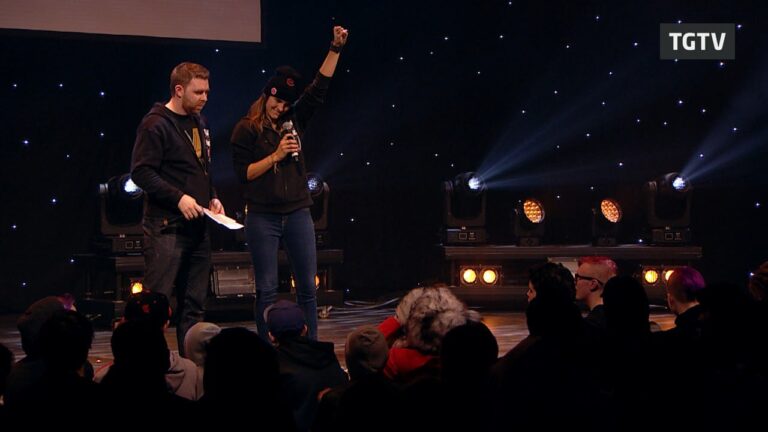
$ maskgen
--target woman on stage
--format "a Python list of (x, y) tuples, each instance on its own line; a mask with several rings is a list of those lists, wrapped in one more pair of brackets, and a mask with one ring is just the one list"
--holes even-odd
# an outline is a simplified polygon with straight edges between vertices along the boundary
[(342, 27), (334, 26), (331, 46), (312, 83), (302, 91), (298, 86), (299, 75), (292, 67), (280, 67), (268, 82), (261, 95), (252, 105), (246, 117), (242, 118), (235, 127), (231, 138), (236, 175), (245, 186), (245, 198), (247, 203), (246, 236), (253, 263), (257, 296), (254, 309), (259, 336), (268, 340), (264, 314), (265, 309), (276, 301), (278, 284), (278, 250), (281, 240), (287, 253), (296, 285), (297, 301), (305, 315), (309, 338), (317, 340), (317, 305), (315, 279), (317, 264), (314, 228), (309, 208), (312, 202), (308, 188), (304, 157), (301, 146), (302, 135), (316, 108), (322, 104), (331, 78), (334, 74), (342, 47), (346, 44), (348, 31)]

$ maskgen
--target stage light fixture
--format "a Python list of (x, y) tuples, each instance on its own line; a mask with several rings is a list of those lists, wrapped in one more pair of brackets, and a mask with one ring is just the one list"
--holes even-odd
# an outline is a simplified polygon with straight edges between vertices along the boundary
[(137, 294), (143, 291), (143, 283), (140, 281), (133, 281), (130, 286), (131, 295), (132, 294)]
[(138, 200), (143, 197), (143, 190), (136, 185), (133, 181), (130, 174), (123, 174), (123, 175), (110, 178), (107, 183), (103, 183), (99, 185), (99, 194), (115, 200), (130, 201)]
[[(320, 276), (316, 274), (314, 280), (316, 288), (317, 290), (318, 288), (319, 290), (321, 281)], [(296, 286), (295, 280), (291, 274), (290, 279), (290, 286), (292, 290), (295, 290)]]
[(645, 269), (643, 272), (643, 279), (647, 284), (652, 285), (656, 284), (659, 280), (659, 274), (657, 270), (653, 269)]
[(527, 198), (518, 203), (514, 210), (513, 219), (513, 232), (517, 240), (518, 246), (537, 246), (541, 244), (541, 240), (544, 234), (546, 214), (544, 206), (540, 201), (534, 198)]
[(683, 177), (677, 176), (677, 178), (676, 176), (672, 182), (672, 184), (673, 188), (678, 191), (682, 191), (687, 187), (687, 183)]
[(453, 180), (443, 182), (444, 208), (444, 225), (443, 240), (445, 244), (480, 244), (485, 243), (487, 239), (485, 227), (486, 185), (482, 178), (474, 172), (466, 172), (456, 176)]
[(647, 293), (649, 300), (662, 305), (666, 303), (666, 292), (670, 277), (679, 266), (661, 263), (652, 263), (654, 264), (641, 265), (641, 272), (638, 276)]
[(466, 268), (461, 270), (461, 278), (463, 283), (466, 284), (474, 284), (477, 280), (477, 271), (471, 268)]
[(672, 274), (674, 273), (674, 269), (667, 269), (666, 271), (665, 269), (663, 276), (665, 284), (666, 283), (668, 282)]
[(475, 176), (470, 176), (468, 180), (467, 181), (467, 185), (470, 191), (475, 191), (473, 192), (481, 191), (483, 187), (483, 183), (481, 179), (479, 177)]
[(307, 184), (313, 203), (310, 209), (315, 229), (316, 245), (319, 249), (325, 246), (330, 242), (328, 231), (328, 217), (330, 189), (327, 183), (318, 175), (314, 173), (307, 173)]
[(622, 212), (621, 208), (618, 203), (614, 200), (610, 199), (603, 199), (600, 204), (600, 208), (602, 216), (608, 221), (612, 223), (617, 223), (621, 220), (622, 216)]
[(132, 181), (129, 173), (110, 178), (106, 183), (99, 184), (98, 190), (99, 196), (99, 206), (100, 232), (101, 236), (95, 239), (94, 244), (97, 248), (113, 253), (140, 253), (142, 249), (143, 230), (142, 226), (143, 204), (144, 191)]
[(654, 180), (647, 182), (644, 187), (644, 192), (646, 199), (646, 218), (648, 225), (648, 232), (647, 236), (650, 244), (687, 244), (691, 241), (690, 220), (690, 214), (692, 187), (689, 181), (679, 174), (673, 172), (661, 176)]
[(623, 212), (621, 207), (616, 199), (608, 198), (603, 198), (592, 210), (592, 241), (595, 246), (616, 246), (617, 240), (619, 225), (623, 217)]
[(526, 199), (523, 203), (523, 211), (525, 216), (531, 223), (538, 224), (544, 221), (545, 213), (543, 207), (537, 200), (533, 199)]
[(487, 268), (482, 271), (482, 279), (485, 284), (490, 285), (491, 285), (495, 284), (498, 279), (498, 272), (494, 269), (489, 269)]
[(666, 290), (663, 278), (663, 268), (656, 265), (643, 265), (641, 268), (641, 273), (639, 276), (640, 281), (645, 290), (649, 300), (653, 299), (656, 303), (663, 304), (666, 297)]
[(460, 266), (459, 271), (460, 285), (467, 286), (477, 286), (481, 284), (489, 286), (499, 284), (501, 277), (501, 265), (468, 264), (466, 265)]
[(121, 188), (124, 193), (131, 199), (140, 198), (144, 191), (136, 185), (131, 178), (129, 174), (121, 177)]
[(322, 178), (318, 175), (310, 172), (307, 176), (307, 182), (310, 193), (313, 198), (320, 196), (323, 192), (325, 183)]

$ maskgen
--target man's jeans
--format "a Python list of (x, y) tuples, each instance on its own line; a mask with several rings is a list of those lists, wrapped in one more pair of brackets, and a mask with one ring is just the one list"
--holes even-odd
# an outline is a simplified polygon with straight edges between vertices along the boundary
[(210, 238), (205, 218), (168, 224), (165, 218), (145, 217), (143, 222), (144, 234), (144, 243), (145, 275), (143, 283), (147, 289), (164, 294), (170, 299), (175, 286), (177, 302), (177, 337), (179, 353), (184, 355), (184, 337), (189, 328), (204, 318), (204, 302), (208, 293), (211, 263)]

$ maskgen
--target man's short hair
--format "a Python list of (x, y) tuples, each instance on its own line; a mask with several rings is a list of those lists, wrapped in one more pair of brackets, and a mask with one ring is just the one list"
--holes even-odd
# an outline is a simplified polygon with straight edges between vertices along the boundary
[(614, 276), (617, 274), (617, 265), (613, 260), (608, 257), (602, 256), (587, 256), (578, 258), (578, 265), (580, 266), (586, 264), (595, 265), (599, 265), (607, 267), (610, 273)]
[(183, 62), (176, 66), (172, 71), (170, 77), (170, 93), (172, 97), (175, 93), (175, 89), (176, 85), (187, 86), (192, 79), (197, 78), (205, 80), (208, 80), (210, 73), (204, 66), (194, 63), (188, 62)]

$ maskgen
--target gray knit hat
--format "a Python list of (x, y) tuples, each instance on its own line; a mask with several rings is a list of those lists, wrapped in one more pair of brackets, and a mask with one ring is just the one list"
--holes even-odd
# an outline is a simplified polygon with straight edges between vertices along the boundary
[(348, 335), (345, 348), (345, 354), (347, 367), (351, 378), (357, 378), (369, 374), (378, 372), (382, 370), (386, 363), (389, 349), (385, 338), (381, 331), (375, 326), (369, 325), (358, 327)]

